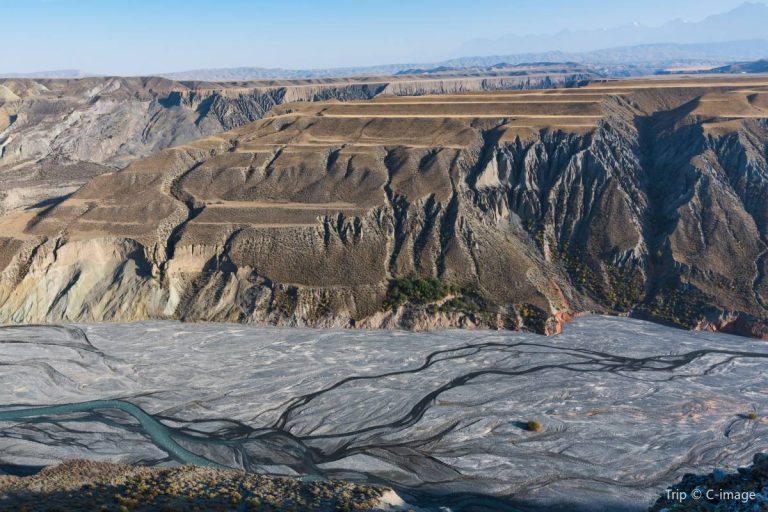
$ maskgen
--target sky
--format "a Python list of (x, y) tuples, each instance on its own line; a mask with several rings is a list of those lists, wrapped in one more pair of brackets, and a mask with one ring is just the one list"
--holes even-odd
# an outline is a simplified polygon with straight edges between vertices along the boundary
[(636, 22), (653, 27), (677, 18), (693, 21), (732, 9), (745, 0), (390, 0), (386, 1), (352, 0), (217, 0), (0, 0), (1, 29), (4, 50), (0, 59), (0, 73), (27, 72), (75, 69), (98, 74), (136, 75), (197, 69), (247, 66), (298, 69), (428, 62), (463, 56), (456, 53), (463, 42), (479, 38), (494, 38), (509, 34), (552, 33), (567, 29), (598, 29)]

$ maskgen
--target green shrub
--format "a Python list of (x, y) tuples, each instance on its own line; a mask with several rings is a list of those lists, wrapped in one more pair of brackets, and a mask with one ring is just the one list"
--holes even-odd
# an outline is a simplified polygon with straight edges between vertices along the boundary
[(526, 426), (526, 429), (531, 432), (541, 432), (544, 430), (544, 426), (539, 422), (535, 420), (529, 420)]
[(443, 299), (452, 292), (452, 288), (439, 280), (432, 278), (417, 278), (412, 277), (408, 278), (396, 279), (390, 281), (389, 286), (384, 304), (385, 309), (394, 309), (406, 303), (423, 304), (428, 304)]

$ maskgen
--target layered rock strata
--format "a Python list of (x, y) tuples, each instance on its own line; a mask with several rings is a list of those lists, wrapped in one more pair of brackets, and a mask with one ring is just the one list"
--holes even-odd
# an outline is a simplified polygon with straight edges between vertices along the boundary
[(3, 218), (4, 235), (0, 241), (0, 320), (7, 322), (131, 320), (145, 318), (276, 323), (284, 325), (391, 327), (479, 327), (522, 328), (554, 334), (574, 314), (590, 311), (639, 316), (685, 327), (766, 337), (766, 236), (768, 209), (768, 82), (764, 79), (713, 79), (613, 81), (576, 89), (482, 93), (378, 99), (371, 101), (296, 103), (274, 108), (266, 118), (224, 133), (156, 153), (117, 172), (97, 176), (62, 203)]

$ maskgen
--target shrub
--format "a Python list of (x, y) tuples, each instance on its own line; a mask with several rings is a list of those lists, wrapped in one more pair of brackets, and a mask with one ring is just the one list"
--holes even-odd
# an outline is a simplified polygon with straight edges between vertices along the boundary
[(426, 304), (437, 301), (447, 296), (452, 290), (450, 286), (434, 278), (411, 278), (395, 279), (390, 282), (384, 305), (386, 309), (394, 309), (405, 303)]
[(544, 430), (544, 426), (539, 422), (535, 420), (529, 420), (526, 426), (526, 429), (531, 432), (541, 432)]
[(518, 311), (522, 321), (523, 326), (536, 332), (543, 332), (545, 328), (548, 314), (538, 307), (530, 304), (522, 304)]

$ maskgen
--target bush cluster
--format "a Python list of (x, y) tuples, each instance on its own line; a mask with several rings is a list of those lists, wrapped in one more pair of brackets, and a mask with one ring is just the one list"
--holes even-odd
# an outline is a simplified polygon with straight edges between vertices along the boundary
[(451, 286), (444, 283), (439, 280), (432, 278), (409, 277), (409, 278), (394, 279), (390, 282), (384, 305), (386, 309), (394, 309), (406, 303), (421, 304), (428, 304), (442, 299), (455, 291)]
[(526, 429), (531, 432), (542, 432), (544, 429), (543, 425), (538, 421), (534, 420), (529, 420), (526, 426)]

